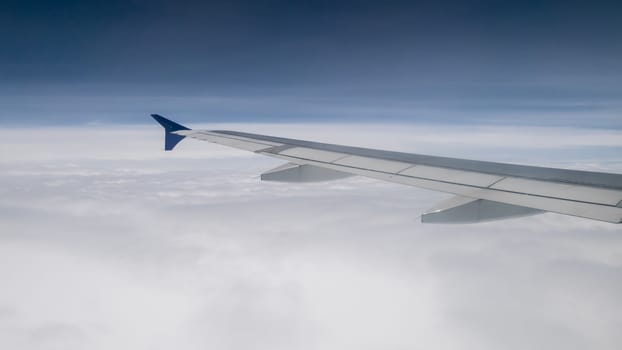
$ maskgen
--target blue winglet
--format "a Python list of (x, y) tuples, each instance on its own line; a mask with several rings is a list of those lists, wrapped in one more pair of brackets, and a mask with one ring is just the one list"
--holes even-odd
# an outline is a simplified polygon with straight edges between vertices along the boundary
[(173, 149), (179, 142), (185, 138), (185, 136), (174, 134), (172, 132), (183, 130), (192, 130), (157, 114), (150, 114), (165, 130), (165, 151), (169, 151)]

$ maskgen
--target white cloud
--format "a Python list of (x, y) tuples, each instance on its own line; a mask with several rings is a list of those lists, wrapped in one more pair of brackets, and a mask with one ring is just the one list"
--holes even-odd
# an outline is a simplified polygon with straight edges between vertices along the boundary
[[(278, 161), (199, 142), (185, 141), (176, 152), (161, 153), (161, 129), (133, 128), (4, 130), (0, 177), (0, 348), (33, 349), (183, 348), (336, 349), (353, 348), (488, 349), (617, 349), (622, 342), (618, 327), (622, 320), (622, 238), (619, 226), (552, 214), (479, 225), (421, 225), (416, 216), (446, 195), (359, 178), (324, 184), (301, 185), (261, 183), (256, 175), (277, 165)], [(319, 133), (334, 128), (328, 125), (237, 125), (238, 129), (352, 144), (450, 155), (571, 166), (620, 171), (620, 135), (616, 131), (529, 129), (530, 140), (525, 140), (526, 129), (466, 128), (375, 126), (338, 126), (339, 132)], [(500, 136), (507, 147), (495, 147)], [(580, 153), (580, 165), (571, 155)]]

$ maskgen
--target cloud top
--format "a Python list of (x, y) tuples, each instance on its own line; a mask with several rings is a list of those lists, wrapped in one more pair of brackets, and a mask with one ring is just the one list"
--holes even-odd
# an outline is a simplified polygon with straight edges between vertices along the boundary
[[(0, 162), (0, 275), (4, 280), (0, 295), (0, 348), (102, 349), (124, 347), (137, 349), (194, 348), (261, 349), (375, 349), (380, 348), (473, 349), (618, 348), (622, 340), (619, 331), (622, 284), (622, 242), (619, 226), (551, 214), (480, 225), (420, 225), (416, 215), (446, 195), (360, 178), (310, 185), (261, 183), (257, 174), (276, 165), (278, 161), (199, 142), (188, 142), (171, 154), (161, 152), (161, 129), (81, 128), (1, 131), (5, 147)], [(392, 132), (387, 148), (450, 150), (451, 140), (461, 147), (453, 155), (480, 154), (499, 160), (509, 157), (539, 163), (621, 171), (622, 165), (613, 154), (620, 146), (614, 132), (564, 129), (528, 129), (532, 143), (524, 140), (526, 130), (495, 129), (465, 130), (353, 127), (345, 134), (337, 131), (321, 134), (317, 130), (340, 130), (340, 125), (237, 125), (237, 130), (262, 131), (270, 129), (281, 135), (372, 146), (385, 142), (369, 135)], [(8, 150), (29, 150), (30, 156), (20, 158)], [(512, 142), (496, 149), (498, 137)], [(574, 145), (564, 135), (574, 135), (579, 141)]]

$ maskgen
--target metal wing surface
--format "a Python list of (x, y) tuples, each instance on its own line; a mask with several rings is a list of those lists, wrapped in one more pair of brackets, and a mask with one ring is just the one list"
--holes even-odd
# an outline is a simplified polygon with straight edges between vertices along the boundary
[(422, 222), (459, 223), (487, 221), (546, 212), (552, 212), (614, 223), (622, 222), (622, 174), (617, 174), (539, 167), (405, 153), (314, 142), (225, 130), (191, 130), (158, 115), (152, 115), (165, 129), (167, 151), (185, 137), (206, 141), (253, 152), (257, 154), (283, 159), (289, 163), (262, 174), (262, 179), (268, 181), (301, 182), (331, 180), (353, 175), (358, 175), (401, 184), (454, 194), (453, 198), (438, 205), (422, 215)]

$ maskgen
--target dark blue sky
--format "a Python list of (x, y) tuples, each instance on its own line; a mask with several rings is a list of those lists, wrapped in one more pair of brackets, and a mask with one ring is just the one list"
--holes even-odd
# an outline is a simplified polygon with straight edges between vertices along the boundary
[(187, 121), (386, 121), (568, 125), (622, 128), (622, 6), (614, 1), (227, 1), (5, 1), (0, 2), (0, 105), (1, 125), (68, 124), (98, 122), (145, 122), (148, 113), (158, 112)]

